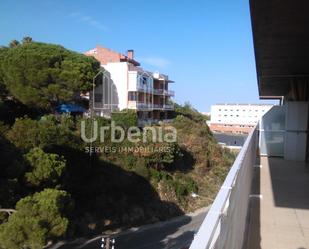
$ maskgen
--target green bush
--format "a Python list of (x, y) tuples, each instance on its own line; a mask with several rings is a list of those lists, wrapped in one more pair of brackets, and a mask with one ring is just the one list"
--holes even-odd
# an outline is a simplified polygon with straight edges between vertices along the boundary
[(175, 193), (178, 200), (181, 200), (188, 195), (193, 192), (198, 192), (198, 186), (196, 182), (191, 178), (187, 176), (181, 174), (177, 174), (173, 176), (175, 177), (174, 178), (168, 177), (164, 179), (170, 187), (171, 186), (175, 191)]
[(178, 182), (175, 182), (174, 186), (176, 195), (178, 199), (182, 199), (184, 196), (188, 195), (188, 190), (185, 185), (182, 184)]
[(129, 127), (136, 127), (137, 125), (138, 117), (137, 119), (137, 114), (135, 110), (131, 110), (127, 109), (120, 112), (112, 113), (112, 119), (115, 123), (116, 126), (120, 126), (126, 131), (127, 131)]
[(29, 165), (30, 170), (25, 173), (25, 178), (27, 182), (34, 186), (55, 186), (59, 180), (65, 168), (66, 161), (63, 157), (56, 154), (46, 153), (40, 148), (35, 148), (25, 155), (25, 158)]
[(134, 167), (133, 171), (137, 174), (145, 178), (145, 179), (149, 179), (150, 175), (149, 170), (146, 166), (140, 163), (139, 163)]
[(150, 168), (149, 171), (150, 179), (156, 181), (154, 182), (158, 182), (162, 179), (162, 175), (160, 171), (152, 168)]

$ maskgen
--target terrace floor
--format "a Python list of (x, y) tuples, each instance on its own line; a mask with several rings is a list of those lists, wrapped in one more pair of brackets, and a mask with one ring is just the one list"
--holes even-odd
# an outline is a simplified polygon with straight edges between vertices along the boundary
[[(259, 164), (263, 166), (255, 168), (255, 174), (251, 194), (248, 229), (247, 240), (245, 248), (250, 249), (309, 249), (309, 165), (301, 162), (288, 161), (278, 158), (273, 158), (261, 157)], [(261, 196), (259, 199), (259, 193)]]

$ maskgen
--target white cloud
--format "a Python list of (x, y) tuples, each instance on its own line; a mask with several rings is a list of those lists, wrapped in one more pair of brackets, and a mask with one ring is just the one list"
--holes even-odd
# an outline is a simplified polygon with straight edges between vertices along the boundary
[(73, 12), (68, 15), (69, 17), (74, 19), (80, 22), (83, 22), (91, 26), (100, 30), (107, 30), (107, 27), (92, 17), (90, 16), (84, 15), (78, 12)]
[(153, 56), (149, 56), (151, 57), (144, 57), (140, 59), (140, 61), (146, 64), (156, 67), (160, 68), (164, 68), (171, 64), (171, 63), (168, 59), (161, 57)]

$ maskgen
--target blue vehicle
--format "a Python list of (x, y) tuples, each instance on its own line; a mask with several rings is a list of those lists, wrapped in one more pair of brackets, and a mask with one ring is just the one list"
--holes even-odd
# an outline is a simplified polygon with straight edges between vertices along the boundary
[(67, 103), (63, 103), (63, 104), (58, 105), (56, 109), (56, 112), (61, 114), (65, 113), (76, 114), (82, 114), (87, 111), (86, 110), (85, 108), (76, 104)]

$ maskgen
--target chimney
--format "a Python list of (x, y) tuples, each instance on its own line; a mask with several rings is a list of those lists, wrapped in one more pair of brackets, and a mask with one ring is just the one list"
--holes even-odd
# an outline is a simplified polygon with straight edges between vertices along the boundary
[(132, 49), (128, 50), (127, 51), (127, 57), (132, 60), (134, 59), (134, 50)]

